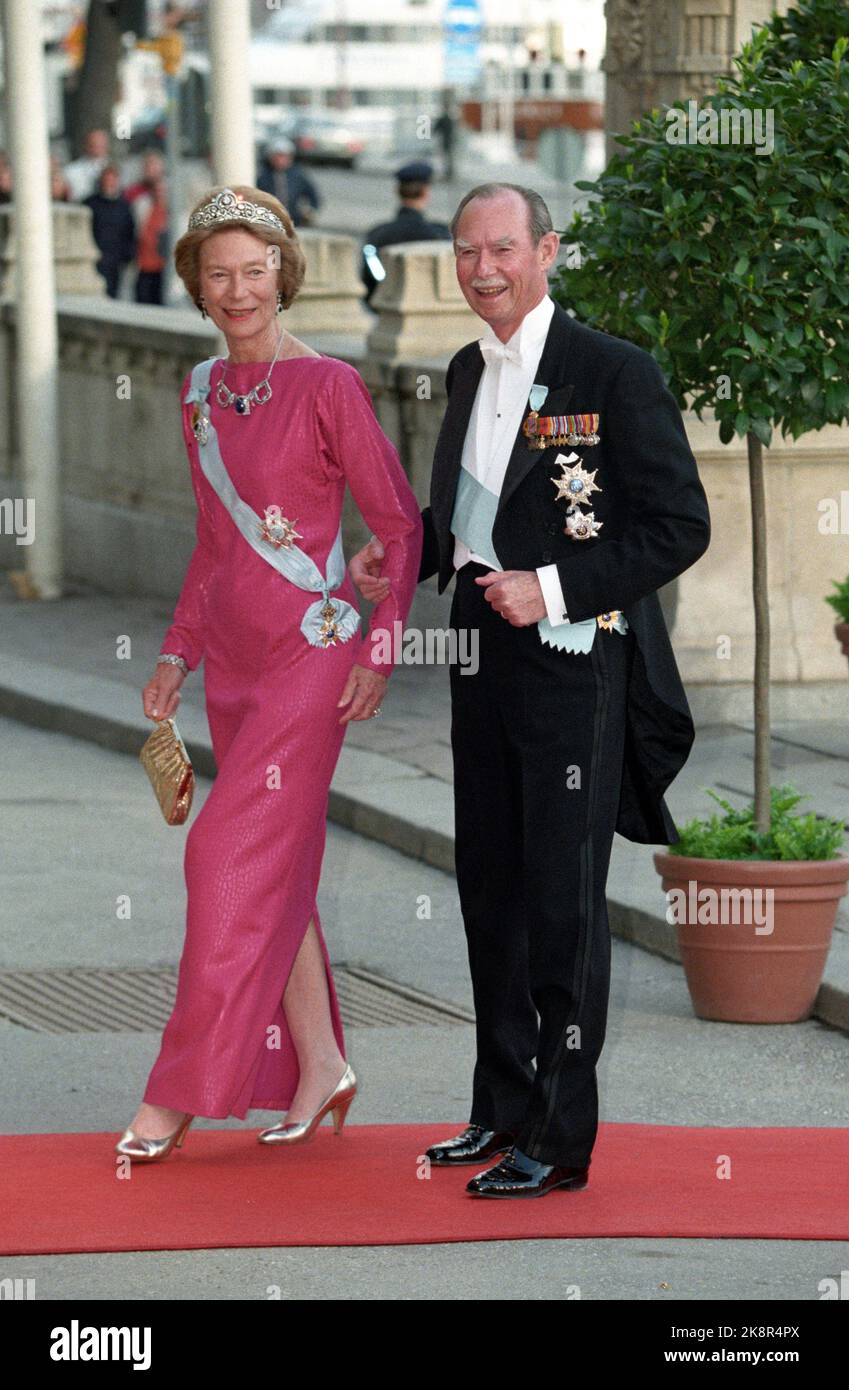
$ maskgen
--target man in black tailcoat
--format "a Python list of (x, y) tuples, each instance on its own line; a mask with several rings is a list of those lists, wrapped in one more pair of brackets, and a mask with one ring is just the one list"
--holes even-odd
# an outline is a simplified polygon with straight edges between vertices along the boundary
[[(560, 243), (542, 198), (519, 185), (487, 184), (465, 195), (452, 222), (458, 279), (467, 301), (484, 322), (484, 335), (455, 353), (445, 375), (448, 401), (435, 453), (419, 580), (437, 574), (440, 593), (456, 573), (450, 628), (478, 630), (478, 671), (451, 665), (456, 867), (475, 1003), (477, 1053), (469, 1127), (426, 1151), (434, 1164), (452, 1166), (503, 1156), (466, 1186), (474, 1196), (524, 1197), (585, 1186), (598, 1124), (597, 1064), (605, 1036), (610, 976), (610, 941), (605, 890), (614, 831), (635, 842), (669, 845), (679, 838), (663, 795), (689, 755), (695, 730), (656, 591), (701, 557), (711, 539), (708, 506), (678, 408), (652, 355), (632, 344), (581, 325), (549, 298), (547, 274)], [(350, 563), (363, 596), (379, 600), (381, 548), (374, 538)]]

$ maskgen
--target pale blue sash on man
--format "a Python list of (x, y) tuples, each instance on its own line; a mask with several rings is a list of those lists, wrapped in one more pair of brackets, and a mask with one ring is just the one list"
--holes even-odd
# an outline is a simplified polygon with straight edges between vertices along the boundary
[(332, 621), (338, 641), (346, 641), (361, 629), (360, 613), (350, 604), (338, 598), (330, 599), (330, 592), (342, 583), (346, 570), (342, 542), (341, 524), (328, 559), (326, 580), (312, 558), (291, 541), (288, 546), (276, 547), (261, 537), (262, 519), (238, 494), (223, 463), (216, 431), (211, 421), (208, 400), (211, 370), (220, 357), (210, 357), (193, 368), (186, 402), (197, 402), (205, 423), (198, 434), (199, 458), (204, 473), (239, 530), (251, 547), (286, 578), (303, 590), (318, 593), (321, 597), (308, 607), (301, 622), (301, 630), (312, 646), (328, 646), (325, 606), (329, 604), (334, 610)]
[[(461, 465), (450, 529), (472, 552), (481, 556), (496, 569), (503, 568), (496, 555), (492, 540), (492, 534), (499, 498), (480, 483), (467, 468)], [(572, 653), (586, 653), (591, 649), (599, 623), (595, 617), (577, 622), (567, 621), (554, 626), (546, 615), (537, 625), (542, 643)], [(620, 612), (611, 624), (617, 631), (624, 634), (629, 624)]]

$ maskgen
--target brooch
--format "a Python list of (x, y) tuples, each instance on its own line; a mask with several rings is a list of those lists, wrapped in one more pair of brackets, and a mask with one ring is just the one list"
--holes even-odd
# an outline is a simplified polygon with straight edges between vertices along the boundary
[(554, 445), (596, 445), (599, 441), (598, 431), (600, 418), (599, 414), (558, 415), (547, 417), (539, 416), (538, 411), (533, 408), (523, 422), (522, 429), (530, 448), (542, 450)]
[(263, 539), (268, 541), (276, 547), (291, 548), (294, 539), (304, 537), (296, 531), (294, 522), (281, 515), (280, 507), (275, 504), (265, 508), (265, 517), (260, 526), (260, 534)]
[(196, 401), (193, 406), (191, 418), (191, 427), (194, 434), (199, 443), (206, 444), (208, 436), (209, 425), (209, 421), (207, 417), (203, 412), (199, 404)]

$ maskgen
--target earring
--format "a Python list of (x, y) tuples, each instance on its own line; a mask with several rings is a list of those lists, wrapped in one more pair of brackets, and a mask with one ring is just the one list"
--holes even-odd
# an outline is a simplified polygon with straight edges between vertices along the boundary
[(281, 290), (278, 290), (277, 297), (277, 311), (278, 313), (282, 311), (284, 306), (283, 303), (283, 295)]
[(198, 302), (198, 306), (200, 309), (203, 318), (206, 319), (207, 315), (205, 304), (206, 304), (205, 298), (202, 296), (200, 296)]

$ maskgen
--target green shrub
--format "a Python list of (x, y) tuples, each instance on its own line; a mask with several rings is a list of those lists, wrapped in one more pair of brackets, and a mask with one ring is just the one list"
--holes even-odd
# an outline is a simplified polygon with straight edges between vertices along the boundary
[(668, 848), (672, 854), (710, 859), (771, 860), (823, 860), (836, 858), (845, 838), (845, 825), (838, 819), (819, 817), (815, 813), (791, 814), (793, 807), (806, 797), (789, 783), (777, 788), (771, 787), (771, 823), (769, 832), (762, 834), (755, 828), (754, 801), (739, 810), (709, 788), (703, 788), (724, 810), (724, 816), (715, 813), (706, 819), (694, 818), (679, 829), (680, 840)]

